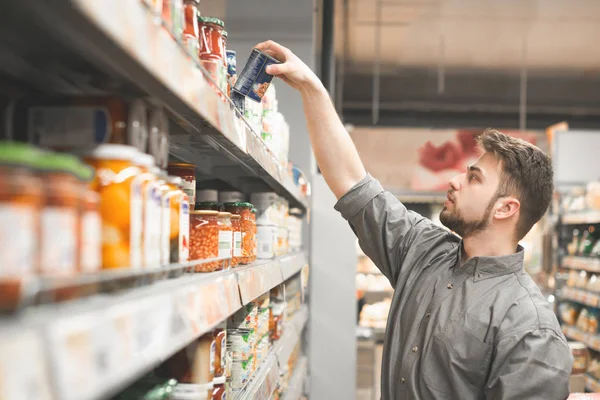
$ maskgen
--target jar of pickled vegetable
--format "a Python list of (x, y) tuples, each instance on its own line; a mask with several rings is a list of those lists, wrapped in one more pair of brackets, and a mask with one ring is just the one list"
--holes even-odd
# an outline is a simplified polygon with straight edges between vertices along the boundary
[(169, 238), (170, 244), (170, 263), (184, 263), (188, 261), (189, 257), (190, 221), (190, 211), (187, 196), (181, 188), (182, 180), (179, 176), (168, 176), (167, 181), (167, 185), (169, 189), (167, 196), (170, 208), (170, 218), (169, 216), (170, 232)]
[[(190, 217), (190, 260), (194, 261), (215, 258), (219, 258), (219, 231), (218, 216), (219, 212), (210, 210), (196, 210), (191, 212)], [(210, 272), (222, 269), (222, 264), (219, 260), (206, 263), (195, 265), (195, 272)]]
[(240, 216), (242, 243), (240, 263), (245, 264), (251, 263), (253, 260), (252, 253), (253, 255), (255, 229), (252, 220), (252, 204), (245, 202), (234, 202), (230, 203), (224, 203), (224, 210)]
[(219, 258), (222, 258), (221, 262), (222, 264), (222, 269), (228, 269), (231, 265), (233, 250), (233, 230), (231, 220), (231, 213), (227, 212), (222, 212), (218, 214), (219, 236)]
[(78, 223), (81, 196), (83, 185), (77, 175), (78, 169), (81, 165), (78, 159), (71, 155), (46, 152), (40, 156), (37, 163), (44, 184), (45, 202), (41, 215), (40, 224), (40, 273), (51, 275), (71, 275), (76, 273), (79, 267), (78, 232)]
[(257, 209), (253, 207), (252, 207), (250, 216), (252, 231), (252, 245), (251, 262), (252, 262), (256, 261), (258, 252), (258, 245), (257, 222)]
[(241, 260), (242, 254), (242, 236), (241, 217), (240, 215), (232, 214), (231, 219), (232, 226), (233, 232), (233, 248), (232, 262), (231, 264), (233, 268), (239, 265)]
[(17, 306), (21, 296), (22, 284), (22, 279), (29, 277), (37, 271), (39, 266), (38, 244), (40, 211), (43, 203), (42, 181), (34, 172), (35, 164), (40, 153), (37, 149), (29, 145), (13, 142), (0, 142), (0, 218), (1, 222), (0, 228), (0, 309), (10, 310)]
[(135, 147), (115, 144), (102, 144), (89, 153), (85, 155), (84, 160), (96, 170), (95, 178), (91, 183), (91, 189), (97, 192), (100, 197), (100, 213), (103, 225), (102, 244), (102, 264), (104, 269), (121, 268), (142, 268), (142, 250), (141, 237), (143, 218), (143, 202), (141, 182), (135, 178), (142, 173), (134, 163), (139, 153)]
[(169, 163), (167, 169), (170, 175), (178, 176), (182, 178), (182, 183), (184, 192), (188, 195), (188, 201), (190, 205), (190, 209), (193, 210), (195, 206), (196, 188), (195, 165), (187, 163)]

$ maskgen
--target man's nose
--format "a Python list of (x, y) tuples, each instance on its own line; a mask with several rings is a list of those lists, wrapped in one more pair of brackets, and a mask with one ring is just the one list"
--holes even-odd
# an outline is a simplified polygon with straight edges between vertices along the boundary
[(451, 190), (456, 191), (457, 191), (460, 189), (459, 176), (455, 176), (448, 182)]

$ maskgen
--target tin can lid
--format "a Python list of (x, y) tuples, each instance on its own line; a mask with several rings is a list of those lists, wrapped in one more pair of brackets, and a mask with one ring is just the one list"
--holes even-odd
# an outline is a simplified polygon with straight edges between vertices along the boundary
[(213, 24), (217, 25), (221, 27), (224, 27), (225, 25), (223, 21), (217, 18), (213, 17), (211, 17), (199, 16), (198, 19), (199, 22), (206, 24)]
[(212, 215), (216, 216), (220, 214), (220, 212), (215, 210), (194, 210), (189, 212), (192, 215), (207, 215), (211, 216)]

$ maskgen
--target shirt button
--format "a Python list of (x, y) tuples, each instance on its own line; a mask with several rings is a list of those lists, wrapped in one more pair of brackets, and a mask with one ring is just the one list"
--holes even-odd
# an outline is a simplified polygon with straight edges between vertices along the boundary
[(412, 352), (417, 352), (418, 350), (418, 346), (415, 346), (412, 348)]
[(401, 378), (401, 383), (404, 384), (405, 382), (405, 378)]
[(452, 283), (448, 283), (447, 286), (448, 289), (452, 289), (453, 288), (453, 284)]
[(426, 317), (429, 318), (431, 314), (432, 313), (428, 311), (426, 314)]

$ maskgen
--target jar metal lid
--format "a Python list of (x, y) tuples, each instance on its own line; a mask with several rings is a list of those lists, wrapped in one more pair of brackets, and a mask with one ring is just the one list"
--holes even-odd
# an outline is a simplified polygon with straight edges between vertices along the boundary
[(213, 17), (211, 17), (199, 16), (198, 19), (199, 22), (206, 24), (214, 24), (224, 28), (225, 25), (223, 21), (217, 18)]
[(196, 215), (203, 215), (216, 216), (220, 214), (218, 211), (212, 210), (194, 210), (189, 212), (191, 213), (189, 214)]
[(190, 163), (185, 163), (181, 162), (183, 163), (169, 163), (167, 168), (175, 167), (176, 168), (195, 168), (195, 165)]
[(241, 219), (241, 216), (236, 214), (232, 214), (231, 218), (234, 220)]
[(232, 215), (231, 213), (227, 212), (219, 212), (219, 214), (217, 215), (224, 217), (231, 217)]
[(40, 150), (33, 146), (23, 143), (8, 141), (2, 141), (0, 144), (0, 164), (28, 167), (34, 168), (37, 160), (40, 155)]
[(127, 145), (117, 144), (103, 144), (98, 146), (83, 155), (92, 159), (105, 160), (116, 160), (129, 161), (133, 162), (139, 154), (139, 151), (135, 147)]

